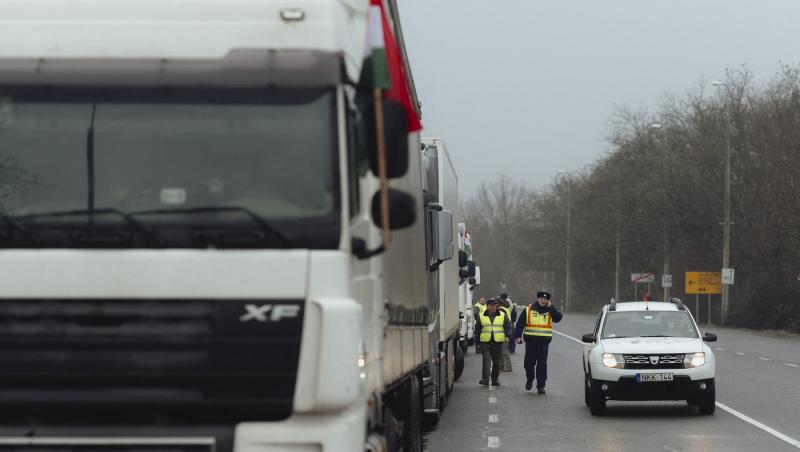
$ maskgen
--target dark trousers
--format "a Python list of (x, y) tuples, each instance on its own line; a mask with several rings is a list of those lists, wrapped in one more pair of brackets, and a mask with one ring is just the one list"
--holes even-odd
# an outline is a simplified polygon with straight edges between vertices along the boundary
[(544, 388), (547, 378), (547, 360), (550, 341), (545, 339), (538, 338), (524, 337), (526, 347), (524, 361), (524, 366), (526, 373), (527, 380), (531, 383), (535, 377), (538, 384), (536, 384), (537, 388)]
[(497, 342), (486, 342), (481, 343), (482, 355), (482, 380), (488, 382), (491, 372), (491, 382), (498, 382), (500, 370), (502, 363), (502, 344)]

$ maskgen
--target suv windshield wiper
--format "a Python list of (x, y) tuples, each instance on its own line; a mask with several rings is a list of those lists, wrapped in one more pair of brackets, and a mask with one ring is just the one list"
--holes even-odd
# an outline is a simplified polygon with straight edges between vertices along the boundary
[(235, 247), (244, 247), (257, 243), (262, 243), (265, 238), (262, 234), (277, 239), (281, 247), (288, 247), (289, 239), (282, 233), (257, 214), (248, 208), (237, 206), (222, 206), (217, 207), (182, 208), (170, 209), (157, 209), (144, 211), (130, 212), (132, 216), (152, 215), (187, 214), (220, 213), (230, 212), (241, 213), (251, 218), (259, 228), (261, 234), (256, 234), (244, 232), (232, 228), (219, 230), (221, 228), (211, 228), (213, 233), (205, 233), (198, 231), (193, 238), (201, 244), (209, 245)]
[(641, 335), (643, 336), (638, 336), (641, 337), (674, 337), (670, 335)]
[[(151, 240), (156, 246), (163, 246), (164, 242), (162, 238), (155, 232), (148, 228), (136, 219), (130, 214), (111, 208), (105, 208), (103, 209), (92, 209), (68, 211), (52, 212), (25, 215), (6, 219), (9, 220), (21, 218), (28, 219), (52, 217), (64, 217), (84, 215), (88, 215), (90, 220), (89, 225), (90, 230), (98, 230), (102, 229), (92, 221), (94, 216), (109, 214), (116, 215), (120, 217), (132, 228), (140, 232)], [(88, 233), (84, 233), (75, 236), (75, 239), (82, 242), (90, 242), (96, 245), (101, 245), (105, 242), (121, 243), (130, 240), (130, 237), (126, 237), (121, 235), (110, 235), (107, 233), (100, 234)]]

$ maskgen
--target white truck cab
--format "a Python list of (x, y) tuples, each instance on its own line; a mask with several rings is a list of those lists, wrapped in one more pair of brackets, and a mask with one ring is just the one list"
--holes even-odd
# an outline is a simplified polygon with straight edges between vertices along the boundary
[(716, 341), (717, 336), (709, 332), (702, 336), (690, 312), (677, 298), (667, 302), (650, 301), (617, 303), (612, 299), (610, 304), (604, 306), (597, 318), (593, 332), (584, 335), (583, 368), (585, 375), (585, 401), (594, 416), (605, 412), (607, 400), (686, 400), (689, 405), (697, 405), (701, 414), (713, 414), (715, 407), (715, 359), (712, 349), (705, 343)]

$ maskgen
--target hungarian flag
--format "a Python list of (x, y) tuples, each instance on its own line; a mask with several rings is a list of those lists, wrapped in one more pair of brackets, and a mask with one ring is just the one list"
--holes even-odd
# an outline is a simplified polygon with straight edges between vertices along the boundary
[(374, 86), (385, 91), (385, 98), (399, 103), (405, 108), (409, 133), (422, 129), (421, 124), (413, 106), (398, 45), (385, 14), (382, 0), (371, 0), (371, 5), (369, 11), (368, 34), (368, 50), (371, 54), (372, 75)]

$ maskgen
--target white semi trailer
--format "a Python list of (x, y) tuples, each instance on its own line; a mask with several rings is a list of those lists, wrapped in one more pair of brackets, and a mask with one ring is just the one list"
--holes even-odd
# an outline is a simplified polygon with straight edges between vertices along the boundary
[(466, 267), (460, 271), (459, 300), (461, 322), (459, 342), (465, 354), (469, 345), (474, 344), (474, 337), (475, 319), (473, 313), (474, 302), (473, 297), (474, 288), (480, 284), (480, 279), (479, 268), (476, 264), (473, 258), (471, 240), (465, 223), (459, 223), (459, 248), (463, 254), (462, 261), (465, 257), (467, 263)]
[[(413, 126), (417, 105), (394, 0), (372, 5), (365, 0), (116, 0), (8, 0), (0, 3), (0, 362), (0, 444), (20, 450), (47, 450), (272, 451), (420, 450), (423, 409), (439, 409), (450, 382), (451, 341), (454, 293), (429, 291), (434, 272), (450, 274), (448, 246), (457, 233), (423, 196), (421, 141)], [(368, 24), (380, 23), (381, 6), (398, 51), (410, 102), (373, 101), (364, 60)], [(376, 137), (379, 124), (384, 125), (385, 159), (390, 189), (385, 199), (378, 194), (381, 154)], [(381, 230), (381, 206), (388, 206), (393, 233), (387, 249)]]

